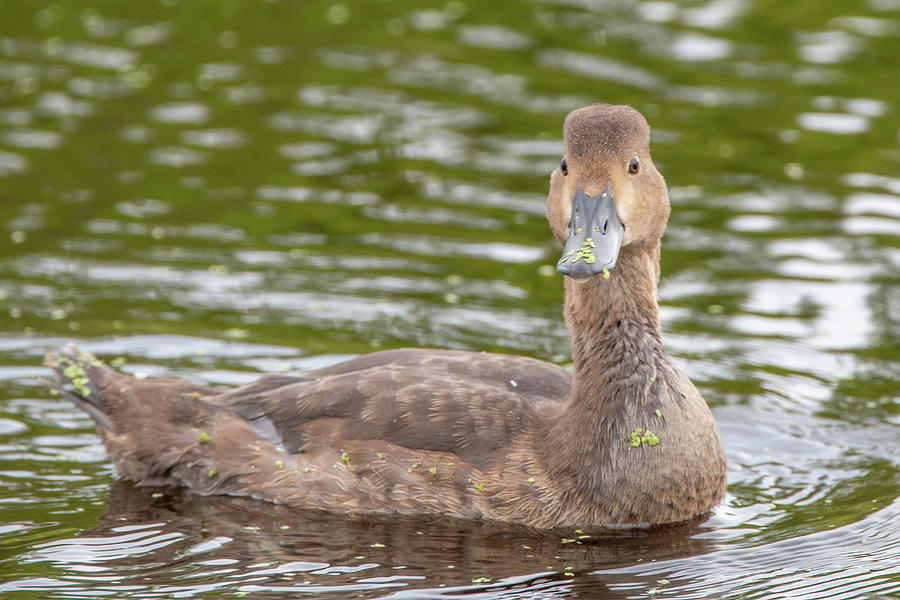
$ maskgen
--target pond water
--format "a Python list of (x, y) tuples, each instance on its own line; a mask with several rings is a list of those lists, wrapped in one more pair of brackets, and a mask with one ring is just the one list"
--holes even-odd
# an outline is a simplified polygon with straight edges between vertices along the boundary
[[(15, 598), (135, 597), (510, 598), (900, 598), (900, 90), (900, 0), (788, 3), (759, 0), (668, 1), (549, 0), (480, 2), (96, 0), (53, 4), (6, 0), (0, 6), (0, 526), (0, 592)], [(665, 241), (660, 291), (666, 347), (706, 396), (724, 436), (729, 462), (729, 493), (710, 520), (700, 525), (568, 543), (559, 536), (494, 524), (430, 519), (349, 519), (234, 499), (201, 499), (117, 482), (88, 417), (43, 389), (42, 355), (71, 340), (107, 359), (122, 357), (125, 371), (227, 385), (249, 381), (263, 372), (308, 369), (376, 349), (421, 345), (523, 354), (565, 364), (569, 360), (556, 247), (542, 214), (549, 172), (560, 162), (562, 119), (570, 109), (597, 101), (631, 104), (646, 114), (654, 130), (653, 157), (670, 184), (673, 212)]]

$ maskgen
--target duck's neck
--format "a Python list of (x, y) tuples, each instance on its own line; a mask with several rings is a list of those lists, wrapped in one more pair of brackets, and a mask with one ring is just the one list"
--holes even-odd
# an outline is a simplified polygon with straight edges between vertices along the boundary
[(574, 381), (567, 408), (567, 417), (595, 421), (598, 417), (609, 418), (628, 401), (639, 401), (642, 394), (646, 392), (667, 359), (660, 340), (657, 289), (659, 274), (659, 243), (651, 247), (624, 247), (608, 280), (598, 275), (583, 283), (578, 283), (567, 278), (565, 284), (565, 320), (570, 331), (574, 372)]

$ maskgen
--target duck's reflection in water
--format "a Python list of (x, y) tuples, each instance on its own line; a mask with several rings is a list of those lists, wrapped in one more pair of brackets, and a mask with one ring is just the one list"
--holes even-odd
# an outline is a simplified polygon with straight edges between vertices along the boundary
[(636, 579), (599, 574), (594, 571), (703, 554), (716, 549), (719, 545), (701, 534), (709, 529), (699, 521), (675, 526), (583, 532), (576, 530), (541, 530), (489, 521), (391, 515), (354, 518), (316, 511), (305, 511), (244, 498), (196, 496), (178, 489), (138, 487), (124, 480), (112, 483), (108, 505), (96, 528), (55, 546), (58, 559), (76, 546), (89, 547), (94, 556), (103, 555), (104, 561), (92, 561), (90, 581), (108, 580), (114, 574), (117, 588), (190, 595), (215, 590), (254, 595), (307, 592), (336, 597), (370, 597), (388, 594), (412, 598), (477, 594), (553, 597), (626, 597), (635, 592), (626, 584)]

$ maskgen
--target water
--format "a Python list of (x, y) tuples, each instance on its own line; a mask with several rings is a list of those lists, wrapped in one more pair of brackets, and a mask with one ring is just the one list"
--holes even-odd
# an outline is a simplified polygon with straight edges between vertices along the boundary
[[(900, 271), (900, 1), (776, 3), (753, 0), (606, 2), (252, 2), (106, 1), (50, 4), (5, 0), (0, 8), (0, 455), (0, 591), (17, 598), (138, 597), (513, 598), (900, 598), (900, 296), (897, 285)], [(233, 499), (202, 499), (117, 483), (88, 418), (41, 387), (41, 356), (70, 340), (108, 359), (123, 357), (125, 371), (222, 384), (245, 383), (261, 373), (313, 368), (376, 349), (415, 345), (510, 352), (567, 363), (568, 342), (561, 320), (561, 281), (552, 268), (559, 255), (542, 216), (548, 174), (561, 158), (561, 118), (572, 108), (599, 100), (634, 105), (654, 127), (654, 158), (669, 182), (674, 212), (664, 242), (661, 300), (666, 346), (706, 396), (722, 431), (729, 459), (729, 495), (709, 521), (691, 527), (569, 542), (553, 535), (494, 524), (418, 519), (349, 519)]]

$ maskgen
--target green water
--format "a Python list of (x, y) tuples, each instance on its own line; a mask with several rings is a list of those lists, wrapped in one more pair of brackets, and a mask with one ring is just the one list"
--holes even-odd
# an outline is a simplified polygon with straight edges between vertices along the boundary
[[(610, 2), (600, 0), (475, 2), (161, 1), (44, 3), (6, 0), (0, 6), (0, 496), (0, 592), (20, 598), (249, 596), (541, 598), (880, 598), (900, 595), (900, 116), (900, 1), (787, 3), (746, 0)], [(596, 101), (632, 104), (646, 115), (654, 131), (653, 156), (670, 187), (673, 211), (664, 245), (660, 292), (666, 347), (707, 398), (726, 440), (730, 494), (709, 521), (699, 528), (578, 545), (554, 537), (487, 524), (395, 519), (351, 520), (234, 500), (183, 498), (117, 483), (88, 418), (40, 386), (42, 355), (70, 341), (109, 359), (124, 357), (126, 371), (222, 384), (246, 382), (263, 372), (311, 368), (376, 349), (416, 345), (499, 351), (568, 363), (568, 339), (561, 319), (562, 281), (552, 268), (559, 254), (542, 214), (548, 176), (561, 157), (561, 121), (569, 110)]]

